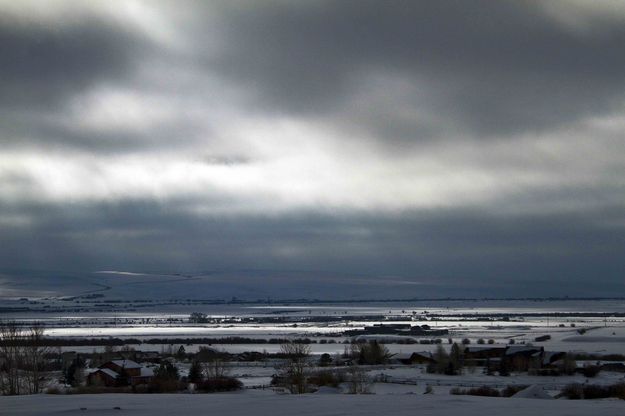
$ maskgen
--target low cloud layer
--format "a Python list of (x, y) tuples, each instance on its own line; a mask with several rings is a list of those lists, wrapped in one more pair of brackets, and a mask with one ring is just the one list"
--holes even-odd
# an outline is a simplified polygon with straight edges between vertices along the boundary
[(486, 294), (602, 295), (624, 289), (620, 273), (625, 252), (625, 143), (621, 137), (625, 124), (625, 9), (614, 2), (533, 2), (440, 1), (436, 2), (211, 2), (177, 1), (146, 2), (0, 1), (0, 268), (8, 269), (170, 271), (207, 270), (317, 270), (440, 287), (441, 297), (465, 287)]

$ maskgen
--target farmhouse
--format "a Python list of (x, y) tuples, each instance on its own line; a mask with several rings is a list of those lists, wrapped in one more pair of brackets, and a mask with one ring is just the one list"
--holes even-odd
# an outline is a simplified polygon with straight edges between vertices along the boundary
[(402, 353), (396, 354), (393, 358), (397, 361), (403, 364), (409, 365), (416, 364), (427, 364), (435, 362), (433, 358), (431, 353), (427, 351), (421, 351), (423, 352)]
[(154, 375), (153, 371), (131, 360), (113, 360), (103, 364), (95, 371), (89, 374), (87, 380), (89, 385), (103, 385), (109, 387), (116, 387), (128, 385), (133, 385), (146, 384), (150, 382)]
[(545, 351), (543, 347), (528, 345), (494, 345), (492, 346), (469, 346), (464, 349), (465, 362), (475, 365), (485, 365), (491, 368), (497, 368), (502, 364), (506, 367), (525, 371), (531, 366), (538, 368), (552, 368), (558, 364), (564, 357), (567, 353), (556, 351)]
[(514, 369), (518, 371), (526, 371), (533, 365), (538, 368), (542, 367), (544, 356), (544, 347), (536, 347), (529, 345), (521, 345), (517, 346), (507, 346), (503, 360)]
[(486, 361), (492, 362), (493, 359), (499, 359), (505, 354), (506, 350), (506, 346), (467, 346), (464, 350), (464, 356), (467, 363), (471, 362), (475, 365), (485, 365)]

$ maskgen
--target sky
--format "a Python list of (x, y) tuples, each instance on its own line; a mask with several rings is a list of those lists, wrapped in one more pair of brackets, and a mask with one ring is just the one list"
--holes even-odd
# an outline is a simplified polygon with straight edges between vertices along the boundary
[(623, 295), (625, 288), (625, 11), (624, 1), (518, 1), (319, 1), (64, 1), (0, 0), (0, 270), (58, 270), (89, 273), (102, 270), (190, 272), (206, 270), (292, 273), (291, 284), (297, 287), (298, 272), (357, 277), (396, 287), (399, 295), (427, 288), (428, 294), (441, 296), (467, 288), (485, 295)]

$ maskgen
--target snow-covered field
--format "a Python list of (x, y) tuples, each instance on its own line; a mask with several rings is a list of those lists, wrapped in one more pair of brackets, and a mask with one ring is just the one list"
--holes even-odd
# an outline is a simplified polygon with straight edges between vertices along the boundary
[[(176, 338), (243, 336), (253, 343), (231, 344), (214, 343), (210, 347), (232, 353), (251, 351), (274, 353), (280, 349), (279, 343), (267, 343), (270, 338), (310, 338), (314, 362), (323, 353), (342, 353), (350, 336), (335, 333), (376, 324), (428, 324), (432, 329), (447, 328), (450, 335), (429, 336), (367, 335), (362, 337), (392, 342), (385, 345), (391, 354), (430, 351), (436, 348), (430, 339), (440, 338), (444, 347), (449, 349), (448, 337), (455, 343), (467, 339), (471, 346), (492, 341), (494, 346), (530, 344), (544, 347), (548, 351), (625, 354), (625, 306), (622, 301), (591, 301), (575, 303), (564, 301), (486, 301), (482, 302), (452, 302), (413, 304), (311, 305), (258, 306), (242, 305), (195, 306), (198, 311), (213, 316), (229, 317), (227, 322), (217, 320), (206, 324), (188, 323), (186, 312), (174, 306), (137, 313), (123, 310), (117, 313), (99, 312), (77, 313), (72, 316), (48, 312), (16, 311), (9, 318), (25, 321), (40, 320), (45, 323), (47, 336), (88, 339), (108, 337), (137, 338), (145, 343), (130, 345), (138, 350), (175, 351), (182, 342), (187, 353), (194, 353), (203, 344), (172, 340)], [(531, 385), (554, 397), (568, 383), (613, 384), (625, 381), (625, 373), (602, 371), (592, 381), (580, 375), (552, 377), (514, 373), (507, 377), (485, 374), (482, 368), (466, 369), (462, 375), (450, 376), (426, 373), (425, 366), (404, 366), (396, 363), (363, 367), (369, 377), (377, 381), (372, 387), (372, 394), (360, 396), (316, 393), (299, 396), (277, 394), (272, 390), (253, 390), (249, 387), (266, 387), (277, 370), (275, 363), (270, 360), (262, 362), (232, 362), (231, 375), (242, 381), (246, 389), (238, 393), (205, 395), (197, 394), (156, 395), (108, 394), (96, 395), (41, 395), (17, 397), (0, 397), (0, 416), (23, 415), (89, 414), (98, 415), (117, 414), (150, 415), (238, 414), (359, 415), (446, 415), (456, 413), (468, 415), (500, 414), (511, 415), (586, 415), (592, 412), (603, 415), (625, 415), (625, 401), (611, 400), (580, 401), (474, 397), (449, 395), (450, 388), (488, 386), (499, 389), (509, 385)], [(237, 317), (282, 317), (282, 321), (237, 322)], [(88, 353), (105, 347), (67, 345), (63, 350)], [(180, 375), (188, 374), (189, 361), (179, 361)], [(39, 300), (52, 308), (61, 300)], [(155, 345), (144, 341), (153, 337), (164, 338)], [(427, 387), (433, 388), (434, 394), (423, 395)], [(546, 335), (551, 338), (538, 342), (536, 338)], [(331, 393), (333, 389), (321, 388), (324, 393)], [(323, 320), (334, 315), (339, 320)], [(163, 342), (178, 342), (174, 346)]]
[(497, 415), (518, 416), (522, 415), (583, 416), (594, 414), (605, 416), (622, 416), (625, 412), (625, 401), (619, 400), (581, 401), (502, 398), (488, 398), (464, 396), (409, 394), (342, 395), (326, 394), (294, 395), (277, 395), (261, 391), (246, 391), (241, 393), (219, 394), (134, 395), (129, 394), (87, 395), (44, 395), (9, 397), (0, 397), (0, 415), (5, 416), (63, 415), (130, 415), (137, 416), (204, 415), (253, 415), (257, 416), (272, 415), (297, 415), (302, 416), (337, 415), (389, 415), (398, 416), (429, 415), (433, 416), (459, 414), (467, 416)]
[[(516, 300), (381, 302), (345, 304), (255, 305), (234, 304), (228, 305), (153, 305), (142, 311), (125, 310), (125, 303), (116, 304), (116, 312), (97, 311), (53, 312), (54, 308), (67, 306), (63, 300), (50, 298), (29, 301), (2, 299), (0, 306), (31, 307), (30, 302), (34, 301), (39, 311), (19, 310), (6, 314), (5, 319), (13, 319), (25, 322), (36, 320), (46, 324), (46, 336), (94, 338), (111, 337), (143, 339), (160, 338), (240, 337), (265, 339), (310, 337), (314, 342), (311, 347), (314, 354), (343, 352), (345, 337), (339, 336), (341, 332), (375, 324), (407, 323), (405, 319), (417, 318), (413, 325), (429, 324), (433, 329), (449, 328), (449, 336), (433, 337), (409, 337), (414, 344), (397, 344), (391, 339), (388, 347), (392, 353), (431, 350), (436, 346), (423, 343), (432, 338), (452, 339), (456, 342), (466, 338), (474, 345), (479, 339), (492, 340), (496, 344), (507, 344), (511, 342), (539, 345), (550, 351), (572, 351), (599, 354), (625, 354), (625, 300)], [(213, 347), (233, 353), (246, 351), (277, 352), (279, 345), (260, 342), (256, 344), (220, 344)], [(194, 310), (216, 318), (216, 322), (204, 324), (188, 323), (189, 312)], [(134, 349), (161, 350), (161, 344), (133, 344)], [(68, 347), (69, 350), (90, 352), (103, 347)], [(535, 338), (549, 334), (550, 339), (537, 343)], [(195, 351), (198, 345), (185, 345), (189, 352)], [(378, 336), (383, 343), (393, 335)], [(245, 318), (258, 320), (254, 322), (236, 322)], [(217, 317), (228, 317), (228, 322), (221, 322)], [(272, 322), (278, 317), (284, 322)], [(80, 307), (93, 304), (78, 303)], [(105, 298), (94, 302), (106, 302)]]

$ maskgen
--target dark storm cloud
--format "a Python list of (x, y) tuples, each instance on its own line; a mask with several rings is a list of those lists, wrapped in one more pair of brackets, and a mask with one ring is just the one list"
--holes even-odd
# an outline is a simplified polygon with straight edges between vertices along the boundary
[[(625, 244), (625, 227), (605, 227), (583, 215), (536, 215), (532, 217), (499, 218), (483, 213), (457, 210), (395, 216), (383, 216), (366, 214), (329, 216), (316, 213), (300, 213), (278, 217), (208, 218), (199, 219), (177, 210), (148, 201), (120, 204), (86, 204), (54, 207), (33, 205), (22, 209), (33, 211), (42, 220), (35, 233), (25, 233), (10, 239), (4, 231), (0, 240), (4, 247), (1, 260), (5, 268), (27, 265), (35, 269), (43, 267), (77, 271), (104, 269), (178, 272), (189, 273), (214, 270), (302, 270), (332, 272), (339, 276), (351, 275), (383, 280), (385, 276), (439, 287), (441, 293), (452, 293), (459, 288), (488, 295), (585, 294), (583, 286), (589, 279), (610, 289), (623, 289), (623, 283), (619, 280)], [(603, 217), (623, 221), (622, 206), (602, 213)], [(403, 297), (420, 295), (422, 289), (418, 286), (402, 293)], [(539, 282), (540, 288), (526, 286), (528, 281)], [(183, 207), (192, 201), (182, 200), (173, 205)]]
[(121, 26), (110, 21), (84, 18), (81, 22), (67, 25), (35, 24), (12, 20), (5, 17), (0, 20), (0, 104), (3, 110), (9, 109), (30, 111), (49, 108), (62, 103), (70, 97), (99, 81), (115, 79), (126, 75), (136, 61), (140, 61), (142, 54), (149, 47), (149, 43), (136, 34)]
[[(158, 125), (145, 130), (119, 127), (109, 127), (105, 129), (91, 128), (78, 125), (71, 122), (58, 122), (53, 116), (62, 118), (63, 114), (53, 112), (45, 117), (27, 112), (11, 116), (11, 123), (4, 125), (0, 125), (0, 144), (9, 148), (38, 150), (43, 146), (56, 150), (70, 150), (86, 152), (101, 155), (112, 155), (146, 151), (148, 147), (152, 150), (166, 150), (178, 141), (187, 144), (198, 142), (198, 128), (194, 120), (159, 121)], [(204, 126), (202, 137), (211, 136)]]
[[(223, 23), (225, 43), (217, 60), (209, 60), (209, 66), (219, 65), (225, 74), (257, 90), (262, 105), (272, 103), (282, 111), (325, 114), (338, 119), (354, 116), (354, 122), (366, 122), (375, 130), (381, 124), (388, 127), (379, 134), (386, 139), (395, 135), (410, 140), (422, 135), (411, 125), (393, 118), (392, 111), (412, 111), (415, 117), (444, 116), (445, 122), (481, 135), (505, 135), (524, 131), (546, 129), (581, 117), (610, 111), (625, 98), (625, 55), (620, 52), (625, 40), (625, 26), (606, 23), (595, 33), (578, 33), (557, 23), (532, 2), (450, 1), (425, 2), (329, 1), (325, 2), (276, 2), (253, 6), (226, 8)], [(358, 102), (352, 102), (367, 85), (370, 74), (406, 80), (411, 90), (408, 96), (391, 103), (391, 111), (374, 111), (357, 118)], [(361, 100), (376, 99), (362, 95)]]

